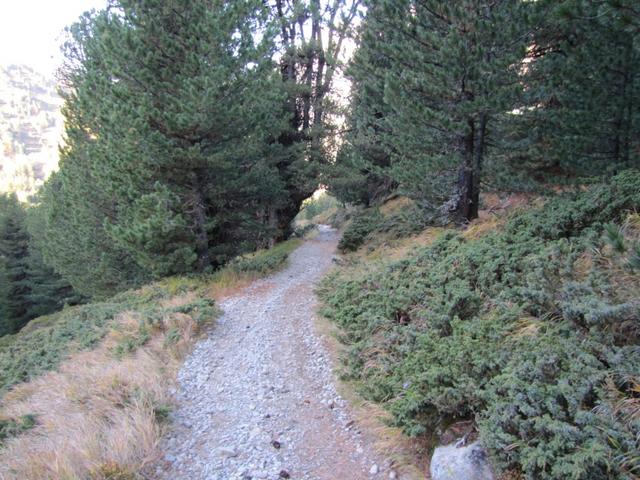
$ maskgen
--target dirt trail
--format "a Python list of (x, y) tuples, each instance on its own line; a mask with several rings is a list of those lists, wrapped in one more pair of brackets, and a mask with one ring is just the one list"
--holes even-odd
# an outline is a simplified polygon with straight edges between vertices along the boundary
[(154, 472), (155, 478), (195, 480), (269, 479), (348, 480), (395, 478), (395, 474), (385, 468), (385, 459), (378, 456), (369, 441), (359, 431), (344, 401), (337, 393), (328, 355), (313, 327), (317, 302), (313, 292), (314, 286), (330, 266), (338, 238), (336, 232), (325, 226), (316, 238), (306, 242), (292, 254), (287, 268), (263, 280), (257, 281), (238, 295), (220, 304), (224, 312), (206, 340), (198, 343), (179, 374), (178, 407), (172, 414), (174, 427), (162, 446), (166, 454), (161, 465)]

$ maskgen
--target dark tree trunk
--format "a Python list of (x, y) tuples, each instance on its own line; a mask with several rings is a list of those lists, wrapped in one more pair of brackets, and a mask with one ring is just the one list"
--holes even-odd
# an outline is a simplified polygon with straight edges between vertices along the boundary
[(633, 112), (634, 90), (633, 86), (634, 82), (634, 70), (636, 67), (633, 58), (633, 41), (632, 39), (625, 45), (625, 60), (623, 94), (625, 111), (623, 116), (624, 120), (624, 125), (622, 133), (622, 148), (620, 153), (622, 162), (627, 166), (630, 160), (631, 138), (631, 132), (633, 121)]
[(475, 132), (473, 155), (473, 162), (469, 211), (467, 216), (467, 220), (472, 220), (478, 218), (479, 214), (480, 190), (480, 183), (485, 145), (486, 129), (488, 118), (487, 113), (481, 113), (479, 119), (477, 128)]
[(299, 212), (303, 201), (310, 196), (313, 192), (307, 194), (306, 192), (299, 192), (291, 196), (289, 204), (285, 207), (277, 209), (273, 208), (269, 208), (268, 219), (268, 224), (272, 233), (269, 240), (269, 247), (272, 247), (276, 243), (287, 239), (291, 233), (291, 226), (292, 222)]
[(460, 148), (463, 158), (463, 162), (459, 170), (457, 186), (458, 196), (457, 204), (455, 210), (455, 215), (458, 221), (464, 222), (470, 220), (472, 209), (472, 196), (474, 180), (474, 171), (473, 167), (474, 161), (475, 131), (475, 125), (473, 119), (468, 119), (468, 130), (465, 135), (460, 138)]
[(193, 228), (195, 236), (195, 247), (197, 256), (196, 269), (199, 273), (205, 271), (211, 264), (211, 259), (209, 253), (209, 241), (207, 229), (207, 222), (206, 209), (201, 184), (198, 180), (193, 187), (191, 196), (193, 220)]

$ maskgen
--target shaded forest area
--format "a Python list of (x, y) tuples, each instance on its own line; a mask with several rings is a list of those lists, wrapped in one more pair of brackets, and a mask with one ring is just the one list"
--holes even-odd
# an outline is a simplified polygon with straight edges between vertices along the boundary
[[(199, 1), (114, 1), (104, 11), (88, 12), (68, 29), (68, 40), (63, 47), (67, 62), (60, 72), (66, 134), (59, 169), (39, 192), (33, 216), (39, 219), (32, 249), (84, 298), (105, 298), (115, 293), (168, 275), (213, 271), (238, 255), (269, 246), (287, 238), (302, 202), (317, 189), (322, 169), (330, 157), (335, 107), (330, 98), (347, 37), (353, 37), (353, 22), (360, 6), (359, 1), (305, 2), (280, 0), (269, 6), (259, 1), (213, 2)], [(25, 239), (6, 234), (14, 244), (2, 252), (8, 269)], [(5, 317), (13, 332), (27, 317), (15, 314)], [(24, 289), (24, 275), (13, 276), (8, 289)], [(7, 294), (1, 302), (19, 302), (18, 296)]]

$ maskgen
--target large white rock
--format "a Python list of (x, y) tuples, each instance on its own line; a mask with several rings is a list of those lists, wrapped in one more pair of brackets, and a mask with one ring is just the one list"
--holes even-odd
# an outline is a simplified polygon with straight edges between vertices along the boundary
[(437, 447), (434, 452), (431, 462), (430, 471), (432, 480), (496, 480), (488, 461), (486, 453), (477, 441), (466, 446), (456, 448), (455, 443), (445, 446)]

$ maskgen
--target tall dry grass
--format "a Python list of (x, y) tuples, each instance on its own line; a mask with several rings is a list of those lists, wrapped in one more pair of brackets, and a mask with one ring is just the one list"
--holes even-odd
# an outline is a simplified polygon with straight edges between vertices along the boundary
[[(159, 442), (167, 426), (165, 420), (172, 405), (171, 390), (182, 361), (200, 334), (200, 327), (207, 324), (207, 301), (203, 309), (196, 306), (192, 316), (181, 311), (192, 311), (193, 304), (204, 298), (219, 300), (236, 293), (257, 278), (263, 277), (285, 265), (288, 256), (302, 241), (295, 239), (280, 244), (275, 248), (242, 257), (210, 276), (201, 278), (171, 277), (129, 293), (140, 301), (136, 311), (130, 310), (117, 315), (113, 327), (96, 349), (73, 354), (54, 371), (49, 372), (33, 380), (14, 386), (0, 401), (0, 419), (18, 419), (25, 415), (36, 415), (36, 426), (4, 441), (0, 437), (0, 480), (132, 480), (144, 477), (145, 468), (160, 457)], [(40, 328), (42, 323), (35, 320), (32, 328)]]
[[(122, 339), (139, 331), (140, 320), (134, 312), (126, 312), (118, 316), (117, 328), (110, 332), (98, 348), (76, 354), (61, 364), (58, 371), (48, 373), (32, 381), (18, 385), (5, 395), (0, 406), (0, 415), (11, 418), (33, 413), (38, 417), (36, 427), (18, 436), (8, 439), (0, 452), (0, 476), (3, 480), (86, 479), (133, 480), (145, 466), (159, 457), (158, 445), (164, 428), (163, 421), (172, 401), (169, 394), (182, 359), (198, 334), (198, 323), (188, 315), (177, 313), (165, 315), (151, 332), (148, 342), (124, 358), (114, 355), (114, 348)], [(179, 306), (192, 300), (188, 294), (167, 300), (172, 306)]]

